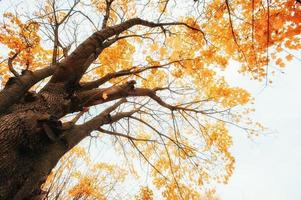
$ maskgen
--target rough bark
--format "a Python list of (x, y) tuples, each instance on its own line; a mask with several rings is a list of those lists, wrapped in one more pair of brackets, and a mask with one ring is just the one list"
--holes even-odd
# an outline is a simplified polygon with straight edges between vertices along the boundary
[(92, 120), (82, 125), (62, 124), (58, 119), (68, 113), (72, 107), (72, 98), (66, 89), (65, 84), (59, 83), (55, 83), (48, 87), (43, 89), (40, 93), (33, 95), (31, 99), (23, 99), (17, 104), (11, 106), (7, 113), (0, 117), (0, 199), (32, 199), (41, 193), (40, 186), (45, 180), (47, 176), (64, 154), (101, 125), (114, 122), (124, 117), (129, 116), (137, 111), (122, 113), (110, 117), (110, 113), (126, 100), (124, 99), (109, 107)]
[(39, 192), (39, 187), (44, 181), (50, 171), (55, 165), (61, 156), (67, 151), (68, 147), (64, 142), (60, 140), (56, 141), (49, 135), (51, 130), (53, 134), (59, 134), (63, 131), (59, 120), (58, 119), (66, 113), (68, 100), (66, 100), (67, 94), (64, 89), (62, 84), (57, 84), (52, 86), (52, 90), (43, 90), (38, 94), (32, 96), (31, 99), (23, 99), (18, 103), (10, 107), (6, 114), (0, 117), (0, 199), (24, 199), (28, 198), (32, 195)]
[(1, 91), (0, 92), (0, 115), (9, 107), (18, 101), (33, 85), (47, 77), (52, 75), (56, 66), (49, 66), (37, 71), (33, 72), (28, 71), (28, 73), (25, 73), (17, 78), (11, 78), (11, 84), (7, 83), (5, 88)]

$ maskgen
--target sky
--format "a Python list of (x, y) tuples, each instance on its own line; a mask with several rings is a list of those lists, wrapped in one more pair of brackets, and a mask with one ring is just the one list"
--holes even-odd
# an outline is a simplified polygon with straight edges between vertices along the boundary
[[(300, 143), (301, 139), (301, 91), (299, 87), (301, 86), (301, 74), (300, 61), (295, 60), (289, 63), (283, 71), (285, 73), (276, 73), (276, 75), (270, 77), (273, 81), (272, 85), (263, 88), (262, 84), (246, 80), (246, 77), (239, 79), (228, 79), (232, 84), (241, 86), (248, 89), (256, 99), (254, 106), (256, 110), (253, 118), (260, 122), (268, 128), (266, 132), (260, 136), (254, 139), (248, 139), (243, 131), (236, 128), (232, 130), (234, 143), (231, 151), (236, 159), (236, 167), (233, 175), (230, 179), (228, 184), (218, 186), (217, 192), (222, 200), (301, 200), (301, 191), (300, 187), (301, 183), (301, 147)], [(6, 1), (0, 1), (0, 15), (5, 7)], [(229, 74), (237, 72), (230, 70)]]
[(236, 167), (233, 175), (227, 185), (221, 185), (218, 189), (218, 193), (222, 200), (301, 200), (301, 192), (300, 188), (301, 182), (301, 175), (300, 171), (301, 161), (301, 147), (300, 143), (301, 137), (300, 125), (301, 121), (301, 92), (300, 88), (301, 84), (301, 74), (300, 61), (295, 60), (287, 65), (283, 72), (270, 77), (273, 81), (272, 85), (264, 88), (258, 84), (250, 83), (250, 81), (232, 80), (233, 84), (245, 85), (252, 93), (256, 98), (254, 119), (259, 121), (268, 128), (266, 133), (252, 140), (245, 137), (243, 132), (236, 129), (232, 130), (234, 143), (231, 151), (236, 159)]

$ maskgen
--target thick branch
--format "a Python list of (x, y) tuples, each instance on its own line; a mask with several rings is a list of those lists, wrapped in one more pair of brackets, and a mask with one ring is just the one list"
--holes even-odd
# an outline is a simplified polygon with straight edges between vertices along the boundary
[(81, 125), (74, 126), (73, 128), (66, 133), (65, 132), (65, 137), (68, 143), (69, 148), (72, 148), (93, 131), (98, 130), (100, 126), (107, 124), (113, 123), (123, 118), (128, 117), (139, 111), (139, 109), (137, 109), (127, 112), (122, 112), (118, 113), (115, 115), (111, 116), (110, 113), (112, 112), (123, 103), (127, 100), (123, 99), (122, 99), (102, 112), (98, 115), (89, 121)]
[(13, 64), (14, 63), (12, 63), (14, 59), (18, 56), (19, 52), (16, 52), (13, 56), (8, 58), (8, 64), (9, 70), (13, 73), (15, 77), (18, 77), (19, 76), (18, 72), (14, 69)]
[(42, 69), (31, 72), (29, 71), (23, 75), (18, 77), (13, 83), (9, 84), (7, 83), (5, 88), (0, 92), (0, 114), (5, 112), (6, 108), (7, 109), (16, 102), (35, 84), (40, 81), (49, 76), (51, 76), (54, 71), (55, 66), (50, 66)]
[(118, 35), (128, 29), (136, 25), (140, 25), (152, 28), (157, 27), (161, 27), (162, 29), (166, 26), (177, 25), (181, 25), (194, 30), (199, 31), (203, 34), (204, 33), (200, 30), (190, 26), (188, 24), (181, 22), (157, 23), (151, 22), (138, 18), (133, 18), (122, 23), (111, 27), (108, 27), (102, 30), (98, 31), (93, 34), (87, 39), (77, 48), (64, 60), (60, 63), (60, 67), (55, 73), (50, 82), (68, 82), (72, 81), (77, 80), (82, 76), (86, 69), (84, 66), (85, 65), (86, 67), (88, 58), (93, 56), (96, 60), (97, 56), (108, 46), (103, 44), (105, 40), (106, 40), (113, 36)]
[(137, 68), (139, 67), (132, 67), (128, 69), (123, 70), (111, 73), (109, 73), (99, 79), (87, 83), (83, 83), (80, 90), (82, 91), (96, 88), (110, 80), (114, 78), (123, 77), (121, 76), (135, 75), (143, 72), (148, 70), (155, 69), (163, 68), (167, 66), (180, 61), (173, 61), (168, 63), (160, 65), (148, 66)]
[(140, 96), (142, 96), (149, 97), (155, 101), (160, 105), (172, 111), (177, 110), (182, 110), (196, 113), (207, 114), (205, 111), (187, 108), (180, 105), (172, 105), (167, 103), (160, 98), (156, 93), (158, 90), (167, 89), (165, 88), (156, 88), (152, 89), (142, 88), (134, 88), (128, 85), (132, 82), (131, 81), (124, 84), (118, 86), (114, 86), (104, 89), (95, 89), (88, 91), (82, 92), (78, 94), (78, 98), (79, 98), (82, 105), (86, 107), (100, 104), (121, 98)]
[(77, 96), (80, 107), (87, 107), (103, 103), (124, 97), (128, 97), (129, 91), (134, 89), (134, 86), (136, 82), (132, 80), (121, 85), (114, 86), (107, 88), (90, 90), (78, 93), (76, 96)]

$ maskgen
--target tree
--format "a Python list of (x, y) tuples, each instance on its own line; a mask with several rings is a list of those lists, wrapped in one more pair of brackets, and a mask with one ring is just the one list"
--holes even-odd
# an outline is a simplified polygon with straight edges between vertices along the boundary
[[(214, 182), (226, 182), (233, 172), (235, 160), (229, 151), (232, 141), (228, 128), (232, 125), (241, 128), (251, 135), (262, 129), (261, 124), (253, 123), (247, 118), (247, 114), (252, 111), (246, 104), (252, 100), (250, 94), (242, 88), (230, 87), (222, 73), (234, 61), (240, 64), (239, 72), (269, 84), (269, 75), (279, 67), (284, 67), (286, 60), (290, 61), (294, 57), (288, 50), (296, 50), (300, 48), (300, 27), (301, 19), (300, 4), (294, 1), (268, 0), (243, 1), (239, 0), (214, 0), (209, 2), (198, 0), (184, 2), (175, 0), (151, 1), (109, 0), (75, 1), (44, 0), (35, 11), (21, 14), (20, 10), (4, 13), (0, 33), (1, 45), (9, 55), (2, 57), (0, 73), (2, 86), (0, 96), (0, 199), (31, 199), (43, 194), (41, 188), (47, 177), (51, 180), (51, 171), (65, 154), (70, 151), (81, 141), (89, 137), (110, 141), (120, 155), (119, 168), (127, 161), (135, 174), (135, 162), (142, 158), (144, 164), (151, 167), (151, 177), (153, 186), (167, 199), (199, 199), (206, 184)], [(142, 195), (152, 196), (152, 190), (146, 187), (141, 189)], [(74, 187), (74, 199), (81, 198)], [(84, 182), (78, 188), (91, 185)]]

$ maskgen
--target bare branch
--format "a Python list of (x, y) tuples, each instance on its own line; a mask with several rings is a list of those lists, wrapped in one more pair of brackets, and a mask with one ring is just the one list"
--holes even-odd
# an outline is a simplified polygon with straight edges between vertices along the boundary
[(229, 21), (232, 35), (233, 37), (234, 42), (238, 45), (236, 46), (239, 46), (236, 38), (236, 33), (235, 35), (232, 19), (231, 14), (231, 10), (229, 5), (229, 1), (227, 0), (225, 0), (225, 2), (227, 9)]
[(53, 42), (52, 64), (56, 64), (58, 60), (59, 48), (60, 46), (64, 50), (60, 42), (59, 35), (59, 31), (60, 25), (61, 25), (71, 16), (73, 11), (76, 6), (80, 1), (79, 0), (75, 0), (73, 4), (64, 17), (59, 21), (57, 14), (59, 12), (56, 7), (55, 2), (55, 0), (53, 0), (51, 5), (52, 9), (52, 14), (54, 18), (54, 24), (51, 24), (51, 26), (53, 33), (54, 37)]
[(182, 107), (181, 105), (172, 105), (167, 103), (160, 98), (156, 93), (156, 92), (161, 90), (168, 89), (169, 88), (156, 88), (152, 89), (142, 88), (133, 88), (133, 84), (136, 82), (132, 82), (130, 81), (121, 85), (113, 86), (108, 88), (102, 89), (95, 89), (78, 93), (77, 95), (79, 99), (81, 105), (87, 107), (100, 104), (121, 98), (142, 96), (149, 97), (155, 101), (160, 105), (170, 110), (171, 111), (180, 110), (197, 113), (204, 114), (213, 114), (211, 113), (207, 113), (206, 111), (194, 109), (186, 107)]
[(111, 4), (112, 4), (114, 0), (105, 0), (106, 2), (106, 9), (102, 25), (102, 29), (106, 28), (107, 27), (107, 23), (110, 16)]
[(20, 52), (16, 52), (13, 56), (8, 58), (8, 64), (9, 70), (13, 73), (15, 77), (17, 77), (20, 75), (18, 73), (14, 68), (12, 63), (15, 58), (17, 57)]
[(165, 12), (167, 8), (167, 6), (169, 2), (169, 0), (165, 0), (165, 2), (162, 12), (161, 12), (159, 17), (158, 20), (159, 22), (162, 16)]
[(80, 0), (75, 0), (72, 6), (69, 10), (67, 14), (62, 18), (60, 22), (59, 22), (56, 24), (60, 25), (65, 22), (72, 13), (74, 10), (74, 9), (78, 4), (79, 2), (80, 4)]
[(241, 48), (240, 44), (238, 42), (236, 34), (234, 30), (233, 23), (231, 15), (231, 11), (229, 3), (229, 0), (225, 0), (226, 8), (227, 6), (228, 17), (230, 25), (230, 27), (232, 35), (234, 42), (235, 43), (237, 47), (239, 52), (243, 55), (245, 61), (247, 64), (247, 59), (245, 53)]
[(144, 159), (149, 165), (163, 177), (167, 180), (169, 180), (161, 171), (157, 169), (155, 165), (150, 162), (149, 160), (138, 147), (133, 141), (131, 141), (133, 146), (134, 146), (134, 147)]
[(132, 137), (133, 136), (123, 134), (121, 133), (111, 131), (103, 129), (104, 128), (99, 127), (98, 130), (99, 131), (103, 133), (111, 135), (118, 136), (126, 138), (130, 140), (138, 141), (149, 142), (156, 142), (156, 140), (144, 139)]
[(99, 87), (101, 85), (114, 78), (116, 78), (129, 75), (135, 75), (143, 72), (148, 70), (155, 69), (163, 68), (169, 65), (182, 61), (183, 60), (177, 60), (165, 64), (159, 65), (147, 66), (139, 68), (137, 67), (132, 67), (128, 69), (122, 70), (117, 72), (111, 73), (106, 74), (105, 76), (97, 80), (87, 83), (83, 83), (81, 86), (80, 92), (81, 91), (88, 90)]

